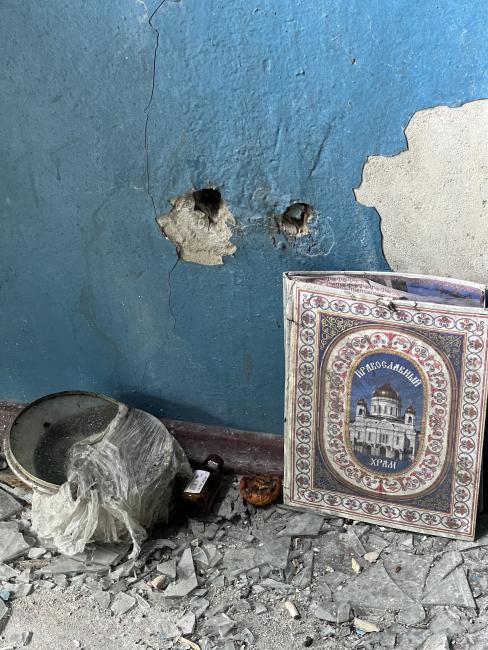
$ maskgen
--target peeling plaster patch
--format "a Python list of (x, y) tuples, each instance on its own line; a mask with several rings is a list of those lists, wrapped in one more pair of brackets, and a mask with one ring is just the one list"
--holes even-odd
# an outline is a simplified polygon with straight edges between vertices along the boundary
[(214, 188), (205, 188), (190, 191), (172, 201), (173, 208), (170, 212), (157, 218), (157, 222), (166, 238), (174, 244), (180, 259), (204, 265), (223, 265), (223, 256), (232, 255), (236, 250), (236, 246), (230, 242), (232, 234), (230, 226), (235, 225), (235, 219), (223, 200), (219, 191)]
[(356, 200), (366, 206), (376, 208), (381, 218), (384, 254), (393, 270), (443, 275), (484, 282), (488, 280), (488, 138), (488, 99), (481, 99), (454, 108), (439, 106), (416, 112), (412, 117), (405, 131), (408, 148), (395, 156), (370, 156), (364, 166), (362, 183), (354, 190)]

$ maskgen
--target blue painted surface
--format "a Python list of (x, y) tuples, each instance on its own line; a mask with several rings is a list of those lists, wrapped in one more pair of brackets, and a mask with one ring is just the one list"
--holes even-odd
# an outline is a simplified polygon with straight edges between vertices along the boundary
[[(0, 51), (5, 73), (0, 78), (0, 210), (2, 225), (0, 264), (0, 397), (26, 400), (57, 390), (76, 388), (103, 391), (170, 417), (280, 433), (282, 429), (283, 376), (281, 272), (304, 269), (385, 269), (377, 214), (355, 202), (351, 188), (358, 186), (367, 154), (392, 154), (405, 147), (403, 129), (412, 113), (426, 106), (460, 103), (487, 96), (488, 6), (484, 0), (431, 2), (416, 0), (255, 1), (167, 0), (147, 24), (158, 3), (137, 1), (67, 3), (56, 0), (38, 2), (0, 2)], [(151, 194), (158, 214), (169, 211), (169, 200), (191, 188), (217, 185), (236, 218), (236, 254), (221, 267), (205, 267), (178, 261), (173, 247), (157, 230)], [(294, 200), (310, 202), (318, 213), (311, 234), (294, 247), (269, 235), (273, 217)], [(150, 101), (157, 30), (159, 39), (147, 130), (149, 195), (146, 187), (145, 109)]]

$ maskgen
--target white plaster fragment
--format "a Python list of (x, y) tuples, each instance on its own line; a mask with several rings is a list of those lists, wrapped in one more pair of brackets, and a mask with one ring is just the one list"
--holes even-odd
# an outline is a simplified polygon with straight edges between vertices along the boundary
[(204, 265), (223, 265), (223, 256), (232, 255), (236, 250), (236, 246), (230, 242), (232, 234), (230, 226), (235, 225), (235, 219), (223, 200), (216, 215), (210, 216), (195, 208), (193, 192), (189, 192), (174, 200), (172, 211), (157, 218), (157, 222), (166, 238), (175, 245), (180, 259)]
[(408, 148), (394, 156), (370, 156), (364, 165), (362, 183), (354, 190), (357, 202), (376, 209), (380, 215), (385, 257), (393, 270), (455, 277), (475, 281), (486, 282), (488, 267), (488, 231), (486, 227), (488, 216), (488, 140), (485, 136), (488, 131), (488, 100), (481, 99), (454, 108), (439, 106), (415, 112), (405, 130)]

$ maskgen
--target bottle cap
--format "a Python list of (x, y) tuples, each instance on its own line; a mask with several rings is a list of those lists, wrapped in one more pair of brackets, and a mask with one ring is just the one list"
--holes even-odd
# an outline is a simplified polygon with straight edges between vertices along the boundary
[(212, 469), (213, 469), (217, 470), (222, 468), (224, 464), (224, 463), (223, 459), (219, 456), (215, 454), (212, 454), (207, 457), (204, 463), (204, 465), (208, 466)]

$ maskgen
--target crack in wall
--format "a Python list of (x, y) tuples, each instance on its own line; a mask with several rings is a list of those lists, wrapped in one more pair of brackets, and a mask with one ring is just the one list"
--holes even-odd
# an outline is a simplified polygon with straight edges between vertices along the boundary
[(168, 300), (168, 308), (171, 316), (173, 320), (173, 333), (176, 328), (176, 317), (173, 311), (172, 304), (172, 275), (178, 263), (180, 258), (177, 256), (175, 263), (169, 271), (168, 276), (168, 287), (169, 291)]
[(167, 0), (162, 0), (150, 16), (148, 22), (149, 26), (156, 36), (156, 41), (153, 53), (153, 65), (151, 91), (149, 100), (144, 110), (146, 116), (145, 120), (144, 137), (144, 143), (146, 159), (146, 191), (152, 203), (155, 217), (157, 219), (157, 211), (154, 197), (151, 191), (150, 182), (150, 168), (149, 159), (148, 136), (148, 128), (150, 113), (150, 108), (154, 97), (156, 74), (156, 68), (160, 34), (158, 29), (152, 25), (152, 20)]

